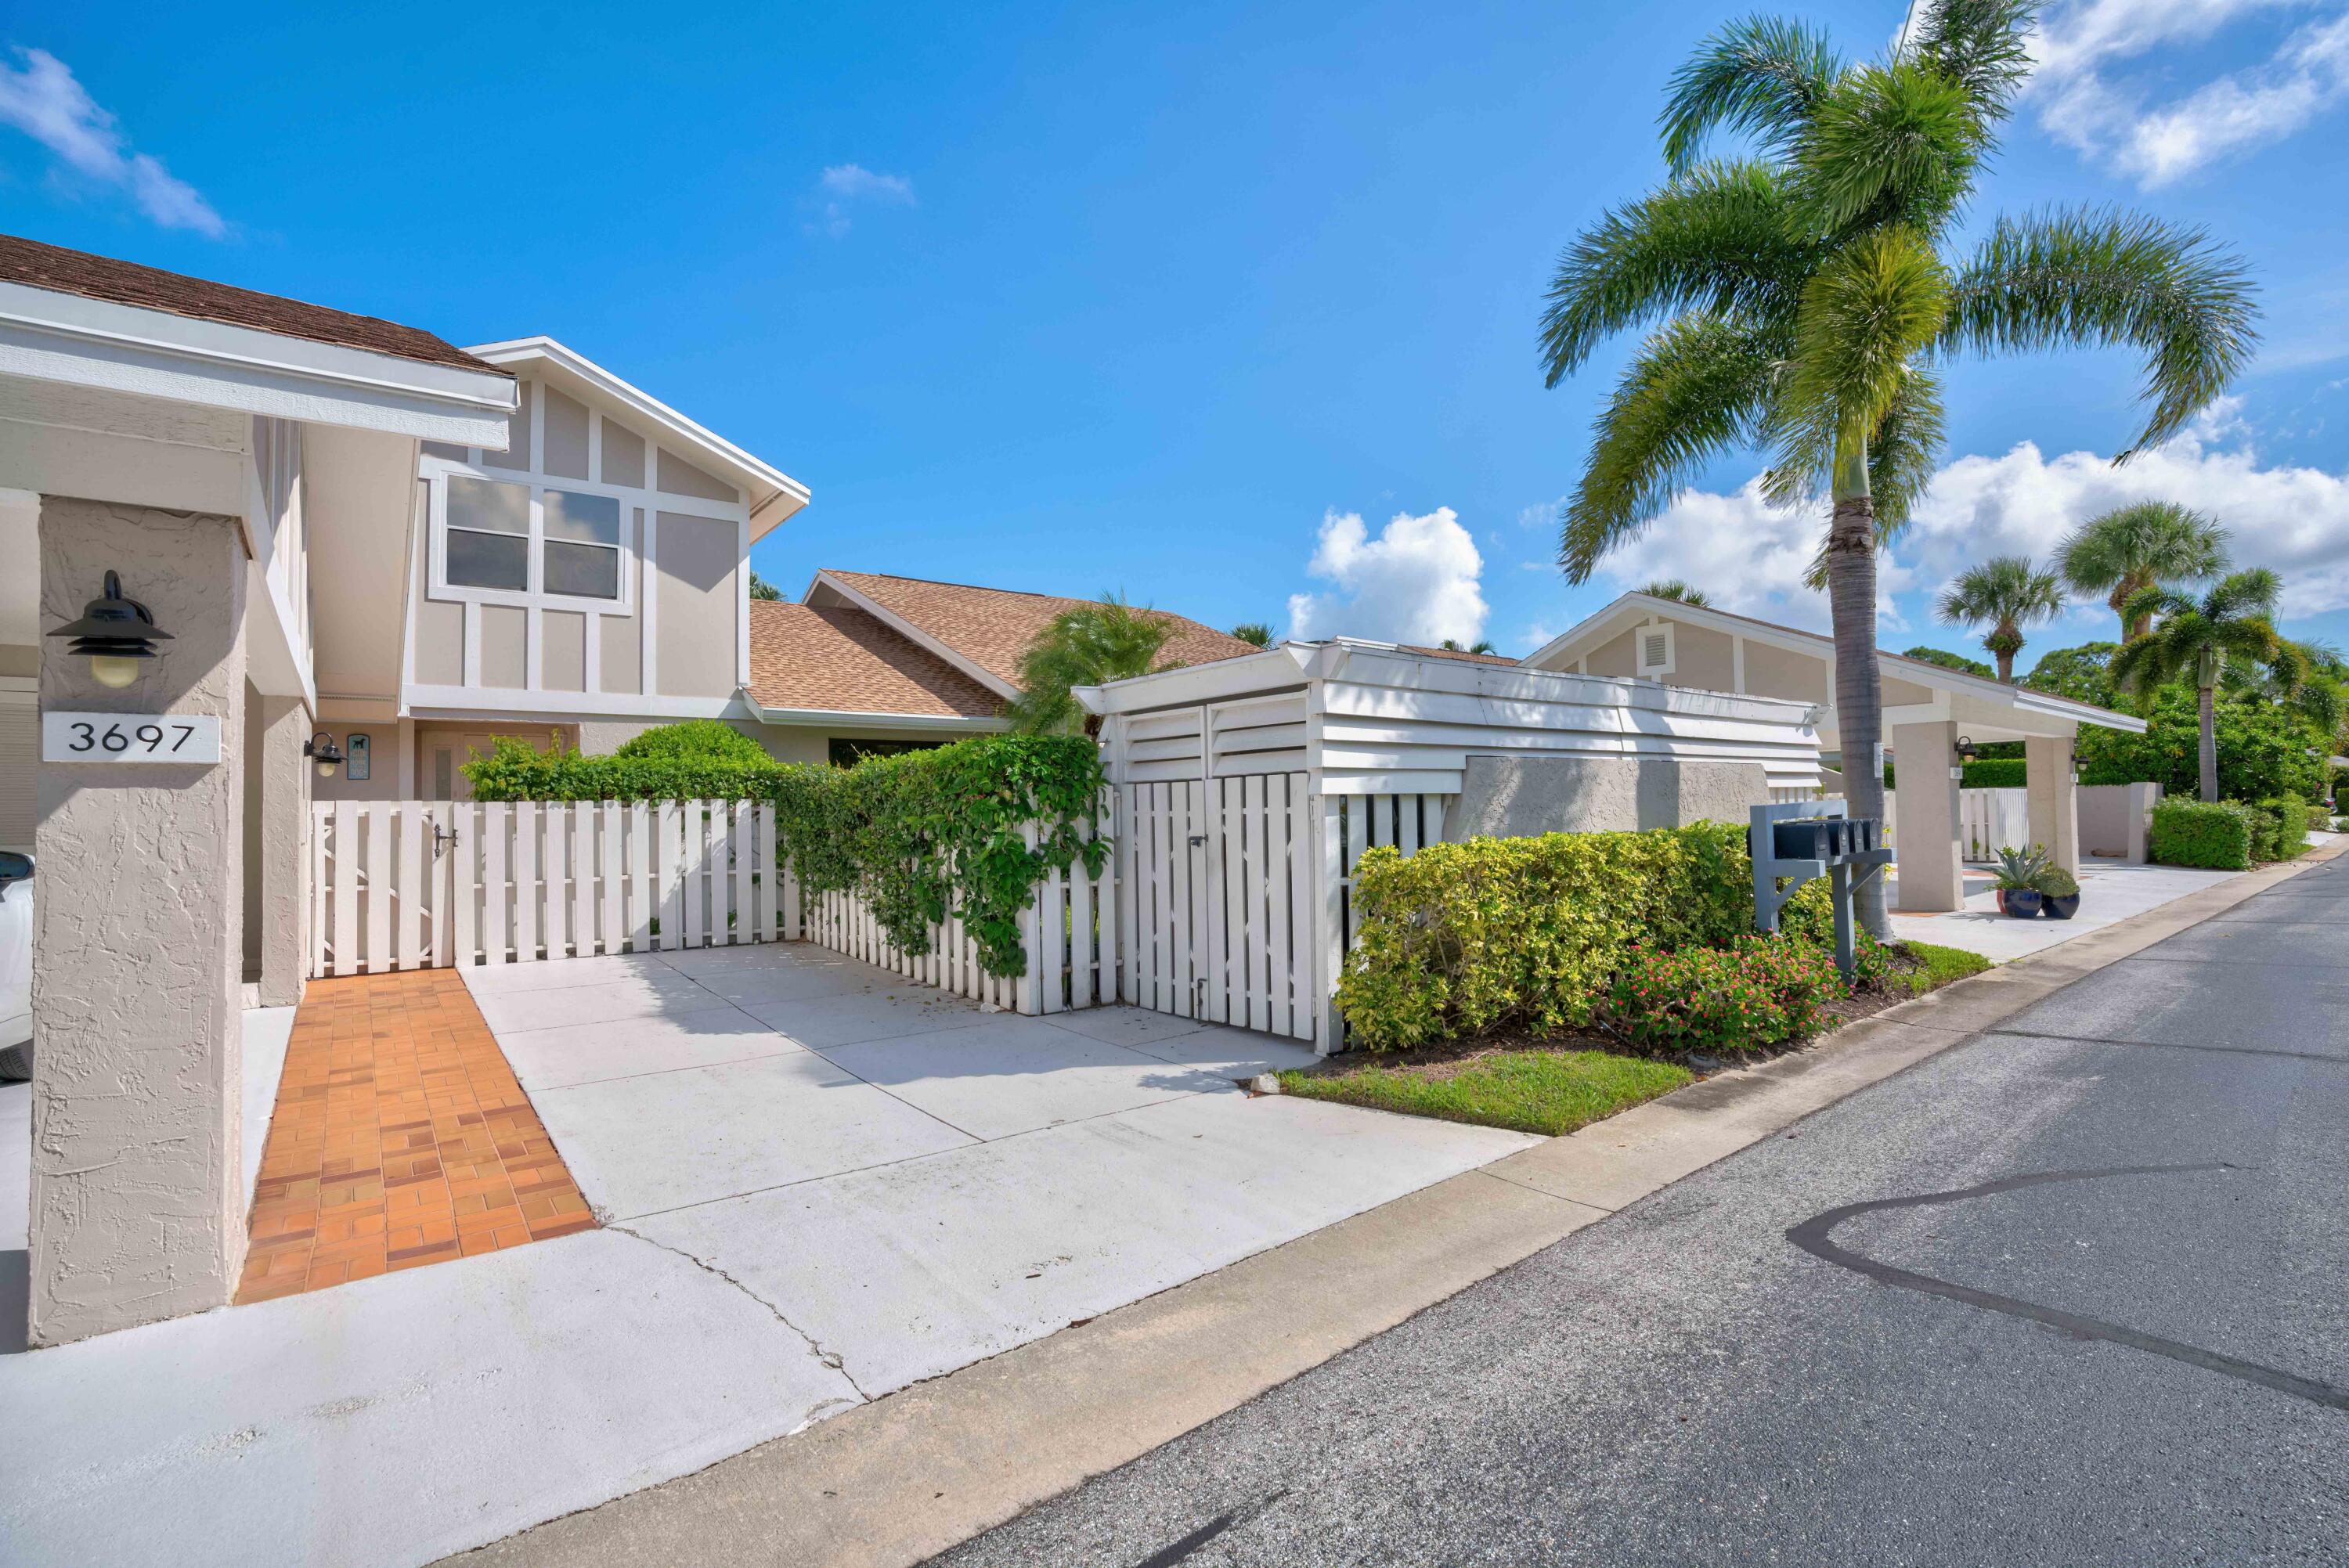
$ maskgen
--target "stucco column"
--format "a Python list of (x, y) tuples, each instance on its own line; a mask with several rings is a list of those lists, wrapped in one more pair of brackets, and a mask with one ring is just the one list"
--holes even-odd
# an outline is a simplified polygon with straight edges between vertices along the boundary
[(243, 646), (246, 562), (236, 523), (231, 519), (44, 496), (39, 524), (42, 629), (78, 617), (110, 567), (174, 640), (129, 689), (106, 689), (58, 643), (45, 647), (38, 684), (42, 710), (217, 716), (222, 735), (218, 764), (40, 762), (37, 769), (39, 893), (35, 931), (29, 1325), (32, 1344), (52, 1345), (219, 1305), (228, 1300), (245, 1246), (240, 1151)]
[(1960, 780), (1951, 777), (1958, 729), (1953, 720), (1898, 726), (1889, 736), (1895, 761), (1895, 814), (1897, 822), (1898, 908), (1901, 913), (1940, 913), (1958, 910), (1962, 904), (1961, 848), (1959, 840)]
[(306, 881), (312, 768), (301, 748), (313, 731), (308, 710), (299, 698), (266, 696), (262, 699), (261, 777), (261, 952), (260, 1002), (264, 1007), (297, 1005), (305, 985), (308, 940)]
[(2054, 864), (2076, 876), (2080, 867), (2077, 789), (2074, 773), (2074, 739), (2070, 737), (2033, 738), (2025, 739), (2029, 831), (2033, 842), (2045, 850)]

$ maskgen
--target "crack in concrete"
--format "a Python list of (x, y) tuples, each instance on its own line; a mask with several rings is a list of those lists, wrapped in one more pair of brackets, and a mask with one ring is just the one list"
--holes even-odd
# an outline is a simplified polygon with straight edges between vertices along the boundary
[(739, 1278), (680, 1248), (662, 1243), (622, 1224), (606, 1223), (606, 1229), (626, 1235), (685, 1260), (696, 1267), (727, 1283), (765, 1309), (780, 1323), (802, 1341), (812, 1356), (822, 1364), (839, 1374), (863, 1401), (870, 1402), (873, 1398), (846, 1368), (843, 1356), (826, 1349), (815, 1337), (792, 1321), (776, 1304), (763, 1297)]

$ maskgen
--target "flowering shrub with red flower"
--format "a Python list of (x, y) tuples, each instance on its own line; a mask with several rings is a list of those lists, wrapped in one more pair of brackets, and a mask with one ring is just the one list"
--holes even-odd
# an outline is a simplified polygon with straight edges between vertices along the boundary
[(1847, 995), (1829, 952), (1808, 941), (1745, 935), (1719, 947), (1687, 947), (1669, 952), (1641, 946), (1629, 953), (1593, 1012), (1598, 1027), (1640, 1050), (1669, 1052), (1697, 1050), (1739, 1053), (1800, 1040), (1817, 1030), (1827, 1002)]

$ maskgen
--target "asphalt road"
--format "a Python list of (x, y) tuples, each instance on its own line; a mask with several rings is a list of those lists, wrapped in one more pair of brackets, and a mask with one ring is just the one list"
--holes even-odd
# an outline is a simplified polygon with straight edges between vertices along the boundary
[(1589, 1564), (2150, 1565), (2349, 1563), (2349, 856), (2087, 978), (2009, 1022), (1649, 1198), (1229, 1414), (947, 1554), (948, 1564)]

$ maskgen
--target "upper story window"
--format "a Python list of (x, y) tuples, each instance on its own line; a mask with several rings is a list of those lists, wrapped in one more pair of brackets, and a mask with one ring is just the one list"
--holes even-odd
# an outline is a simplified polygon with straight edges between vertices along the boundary
[(543, 492), (543, 581), (546, 593), (612, 600), (620, 598), (621, 560), (621, 506), (616, 497), (550, 490)]
[(446, 578), (449, 585), (525, 593), (529, 588), (530, 487), (452, 474), (447, 480)]
[(584, 609), (597, 602), (618, 613), (628, 613), (630, 573), (626, 565), (634, 545), (622, 497), (593, 490), (492, 478), (434, 462), (426, 469), (435, 518), (432, 586), (437, 591), (493, 603), (558, 603)]

